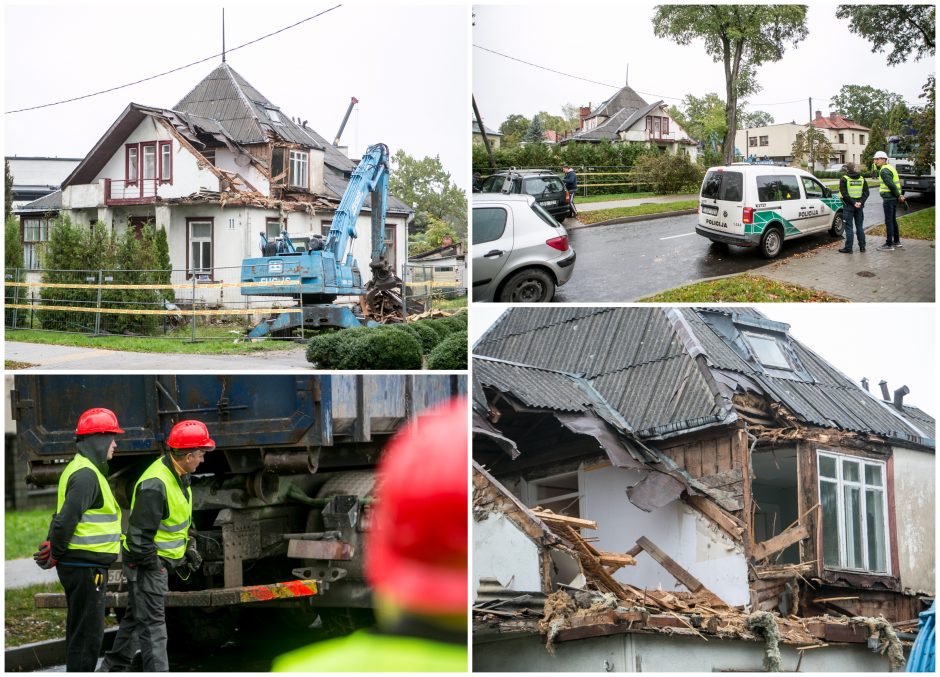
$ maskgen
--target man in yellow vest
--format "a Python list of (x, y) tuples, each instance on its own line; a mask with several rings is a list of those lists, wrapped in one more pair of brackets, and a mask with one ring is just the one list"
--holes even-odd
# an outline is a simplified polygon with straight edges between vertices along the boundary
[(879, 192), (882, 199), (885, 218), (886, 238), (886, 243), (879, 248), (880, 251), (890, 251), (903, 248), (899, 240), (899, 229), (896, 214), (898, 202), (904, 203), (906, 199), (902, 194), (899, 176), (895, 168), (887, 163), (887, 154), (883, 151), (877, 151), (874, 156), (874, 162), (880, 183)]
[(843, 205), (843, 216), (845, 235), (845, 246), (837, 251), (844, 253), (851, 253), (853, 249), (853, 234), (857, 234), (860, 252), (866, 252), (866, 241), (864, 229), (864, 206), (869, 196), (869, 190), (866, 178), (857, 171), (854, 163), (850, 162), (845, 165), (846, 173), (841, 177), (839, 190)]
[(468, 497), (467, 400), (459, 399), (423, 413), (414, 424), (408, 422), (387, 447), (379, 466), (375, 502), (371, 510), (371, 526), (364, 545), (365, 575), (373, 589), (377, 628), (357, 631), (345, 637), (322, 642), (283, 655), (274, 661), (273, 670), (289, 672), (467, 672), (467, 539)]
[(192, 494), (190, 476), (202, 462), (205, 454), (216, 447), (205, 425), (198, 420), (184, 420), (174, 426), (167, 440), (168, 451), (150, 465), (135, 484), (127, 533), (122, 539), (122, 555), (129, 592), (127, 611), (121, 623), (111, 651), (107, 652), (102, 671), (123, 671), (128, 669), (139, 644), (144, 671), (169, 671), (165, 616), (165, 596), (169, 589), (168, 582), (169, 572), (175, 572), (185, 578), (201, 565), (202, 559), (189, 536), (192, 519)]
[(77, 453), (65, 468), (59, 480), (56, 511), (51, 522), (47, 538), (34, 555), (35, 562), (44, 569), (57, 568), (58, 577), (64, 589), (67, 603), (66, 638), (66, 669), (70, 672), (89, 672), (95, 669), (103, 637), (105, 609), (109, 565), (117, 559), (121, 533), (121, 512), (107, 480), (108, 462), (112, 457), (116, 446), (115, 436), (123, 433), (113, 412), (103, 408), (94, 408), (81, 413), (76, 428)]

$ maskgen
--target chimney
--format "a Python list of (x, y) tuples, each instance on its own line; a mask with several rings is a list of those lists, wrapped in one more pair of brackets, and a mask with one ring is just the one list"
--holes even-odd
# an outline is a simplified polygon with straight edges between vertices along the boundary
[(349, 146), (336, 146), (335, 148), (343, 155), (348, 158), (349, 156)]
[(861, 379), (861, 384), (864, 389), (865, 389), (867, 393), (869, 390), (869, 380), (866, 376)]
[(906, 385), (894, 391), (894, 405), (896, 409), (903, 412), (903, 399), (905, 395), (909, 394), (910, 390)]
[(829, 120), (835, 122), (836, 120), (836, 115), (838, 115), (834, 112), (830, 112), (829, 115)]
[(822, 119), (822, 115), (821, 111), (817, 110), (816, 112), (815, 110), (815, 118), (818, 119)]
[(890, 402), (891, 400), (889, 394), (889, 392), (886, 381), (883, 380), (878, 383), (881, 389), (882, 396), (884, 401)]
[(590, 102), (587, 107), (581, 106), (579, 114), (580, 121), (579, 128), (583, 128), (583, 123), (586, 118), (589, 117), (592, 109)]

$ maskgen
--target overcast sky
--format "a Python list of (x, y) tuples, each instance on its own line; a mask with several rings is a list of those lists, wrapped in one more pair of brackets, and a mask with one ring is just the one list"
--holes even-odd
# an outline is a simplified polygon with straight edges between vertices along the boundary
[[(514, 6), (476, 5), (472, 43), (531, 63), (605, 84), (594, 84), (542, 70), (473, 47), (473, 93), (485, 124), (495, 131), (510, 113), (530, 117), (541, 110), (559, 116), (563, 104), (598, 105), (624, 85), (629, 67), (629, 85), (651, 103), (661, 99), (668, 105), (677, 105), (687, 93), (700, 97), (712, 91), (724, 98), (724, 67), (705, 54), (701, 40), (684, 47), (652, 35), (653, 4), (626, 2), (618, 5), (578, 3), (566, 5)], [(872, 54), (870, 42), (848, 32), (848, 21), (835, 19), (836, 4), (812, 3), (808, 13), (809, 36), (796, 48), (788, 47), (781, 61), (758, 68), (758, 80), (764, 89), (750, 97), (748, 110), (765, 110), (779, 123), (794, 121), (805, 124), (810, 116), (808, 98), (813, 97), (813, 109), (828, 114), (830, 98), (845, 84), (868, 85), (900, 94), (910, 103), (923, 103), (918, 97), (929, 73), (934, 72), (933, 58), (887, 68), (884, 53)]]
[[(760, 304), (759, 309), (768, 319), (789, 323), (791, 335), (832, 364), (844, 374), (857, 383), (865, 376), (871, 381), (870, 390), (880, 396), (879, 380), (885, 380), (891, 393), (905, 384), (910, 388), (910, 394), (905, 397), (905, 403), (918, 406), (932, 416), (936, 416), (935, 395), (936, 352), (935, 315), (933, 304)], [(495, 304), (474, 304), (470, 337), (473, 344), (502, 313), (506, 306)]]
[[(227, 54), (228, 64), (289, 117), (298, 117), (331, 142), (353, 95), (359, 100), (341, 140), (356, 158), (371, 144), (384, 141), (393, 153), (400, 149), (418, 158), (437, 155), (460, 187), (467, 189), (469, 178), (469, 55), (470, 11), (466, 5), (396, 6), (348, 4), (258, 43)], [(189, 64), (222, 51), (221, 5), (209, 2), (48, 5), (6, 3), (5, 8), (5, 111), (39, 105), (107, 89)], [(171, 108), (222, 61), (217, 57), (170, 75), (85, 100), (29, 112), (5, 115), (5, 155), (83, 157), (130, 102)], [(228, 50), (333, 7), (337, 2), (268, 2), (225, 2), (226, 43)]]

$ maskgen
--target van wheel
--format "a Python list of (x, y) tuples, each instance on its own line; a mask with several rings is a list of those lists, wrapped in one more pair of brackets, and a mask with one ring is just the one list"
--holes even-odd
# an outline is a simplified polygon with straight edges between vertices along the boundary
[(760, 243), (760, 251), (763, 257), (768, 259), (772, 259), (778, 256), (782, 250), (783, 242), (783, 233), (779, 227), (774, 226), (766, 228)]
[(837, 237), (843, 237), (845, 228), (844, 220), (842, 211), (840, 209), (833, 220), (832, 225), (829, 231), (830, 235)]
[(520, 271), (511, 276), (504, 285), (499, 295), (499, 302), (521, 302), (525, 303), (540, 302), (548, 302), (554, 297), (555, 285), (550, 275), (544, 271), (532, 268)]

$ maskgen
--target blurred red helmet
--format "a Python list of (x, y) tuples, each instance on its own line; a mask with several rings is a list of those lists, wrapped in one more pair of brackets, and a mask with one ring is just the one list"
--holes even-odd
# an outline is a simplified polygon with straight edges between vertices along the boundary
[(125, 431), (119, 427), (117, 417), (111, 410), (104, 408), (94, 408), (85, 411), (80, 415), (75, 433), (77, 436), (101, 433), (108, 433), (123, 434)]
[(460, 398), (423, 412), (415, 425), (409, 422), (389, 443), (380, 464), (370, 531), (366, 545), (365, 576), (376, 592), (408, 610), (425, 614), (465, 612), (467, 607), (468, 573), (468, 450), (467, 399)]
[(215, 442), (210, 438), (209, 433), (205, 424), (197, 420), (184, 420), (176, 424), (172, 429), (167, 440), (167, 445), (173, 449), (187, 449), (204, 448), (215, 449)]

